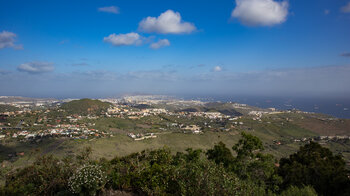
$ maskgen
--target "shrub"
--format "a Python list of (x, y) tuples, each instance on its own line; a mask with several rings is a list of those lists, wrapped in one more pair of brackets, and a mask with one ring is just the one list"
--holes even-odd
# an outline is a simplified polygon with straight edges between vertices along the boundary
[(71, 178), (69, 178), (69, 187), (72, 192), (73, 193), (85, 195), (95, 195), (97, 191), (98, 191), (103, 188), (107, 180), (106, 175), (101, 169), (101, 167), (96, 165), (84, 165), (75, 172)]
[(62, 161), (51, 156), (45, 156), (38, 158), (32, 165), (18, 170), (12, 173), (6, 178), (6, 183), (3, 192), (7, 195), (53, 195), (57, 193), (64, 192), (67, 190), (69, 176), (71, 176), (73, 166), (70, 164), (68, 159)]
[(308, 186), (301, 188), (299, 188), (295, 186), (292, 186), (287, 189), (287, 190), (284, 191), (279, 195), (284, 196), (317, 196), (317, 194), (316, 192), (312, 187)]
[(284, 158), (280, 160), (279, 174), (283, 177), (283, 188), (288, 187), (292, 185), (300, 187), (304, 185), (311, 185), (316, 190), (318, 194), (325, 195), (350, 195), (350, 181), (348, 177), (349, 172), (345, 166), (345, 162), (341, 156), (335, 155), (328, 149), (323, 147), (317, 143), (312, 142), (302, 147), (301, 147), (299, 151), (293, 154), (288, 158)]

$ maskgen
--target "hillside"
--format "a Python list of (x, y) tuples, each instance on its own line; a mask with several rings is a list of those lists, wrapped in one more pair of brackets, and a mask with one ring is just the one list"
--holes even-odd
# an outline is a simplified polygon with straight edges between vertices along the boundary
[(12, 112), (20, 110), (20, 108), (14, 106), (2, 104), (0, 104), (0, 113), (5, 112)]
[(61, 106), (61, 109), (63, 109), (67, 112), (71, 114), (84, 114), (82, 115), (91, 114), (98, 114), (102, 112), (107, 110), (112, 104), (111, 103), (103, 102), (98, 100), (86, 99), (81, 99), (79, 100), (74, 100), (66, 103)]

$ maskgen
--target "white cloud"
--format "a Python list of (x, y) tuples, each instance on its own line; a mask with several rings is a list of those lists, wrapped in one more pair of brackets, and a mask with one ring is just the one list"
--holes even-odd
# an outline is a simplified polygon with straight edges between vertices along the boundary
[(341, 11), (344, 13), (350, 13), (350, 2), (347, 3), (347, 4), (342, 7), (341, 6)]
[(326, 9), (325, 11), (324, 9), (324, 14), (327, 15), (330, 13), (330, 10)]
[(115, 6), (111, 6), (107, 7), (104, 7), (98, 8), (98, 11), (103, 12), (111, 13), (115, 14), (119, 14), (120, 13), (119, 11), (119, 7)]
[(213, 69), (214, 72), (218, 72), (222, 71), (222, 67), (220, 66), (215, 66)]
[(132, 33), (122, 34), (115, 34), (115, 33), (108, 36), (109, 37), (104, 37), (104, 42), (110, 43), (115, 46), (121, 46), (134, 45), (138, 45), (142, 44), (143, 37), (141, 36), (137, 33), (131, 32)]
[(152, 43), (150, 46), (150, 48), (154, 49), (158, 49), (162, 47), (170, 46), (170, 43), (168, 39), (162, 39), (157, 42)]
[(24, 63), (17, 67), (18, 70), (22, 72), (26, 72), (28, 73), (35, 74), (49, 72), (53, 71), (54, 69), (53, 63), (47, 62), (30, 62), (28, 63)]
[(275, 25), (280, 24), (286, 21), (288, 13), (288, 1), (283, 1), (279, 2), (272, 0), (236, 0), (236, 6), (231, 15), (233, 18), (237, 18), (242, 24), (249, 26), (271, 26)]
[(163, 13), (158, 17), (148, 17), (143, 19), (139, 24), (139, 30), (145, 32), (150, 33), (155, 32), (153, 33), (168, 34), (173, 34), (190, 33), (197, 29), (196, 28), (192, 23), (182, 21), (181, 16), (179, 12), (175, 12), (171, 10), (167, 10), (167, 11)]
[(0, 31), (0, 49), (6, 48), (11, 47), (9, 48), (19, 49), (23, 49), (22, 45), (15, 45), (15, 38), (18, 36), (14, 33), (6, 31), (2, 31), (1, 33)]

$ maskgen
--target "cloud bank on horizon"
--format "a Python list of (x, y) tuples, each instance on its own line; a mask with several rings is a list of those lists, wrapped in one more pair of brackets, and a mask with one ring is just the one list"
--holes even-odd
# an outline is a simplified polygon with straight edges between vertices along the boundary
[[(193, 75), (186, 74), (186, 70), (182, 71), (168, 70), (166, 69), (133, 71), (125, 73), (112, 72), (104, 70), (82, 71), (67, 73), (56, 73), (46, 74), (53, 71), (53, 67), (51, 63), (42, 62), (40, 63), (29, 63), (21, 65), (17, 68), (23, 70), (23, 72), (5, 72), (0, 69), (0, 83), (6, 82), (7, 85), (0, 86), (0, 89), (3, 94), (18, 95), (47, 95), (59, 97), (78, 97), (82, 96), (95, 97), (111, 96), (121, 93), (137, 92), (146, 93), (171, 94), (209, 94), (242, 95), (271, 96), (315, 96), (323, 95), (324, 97), (333, 96), (350, 96), (350, 92), (348, 85), (350, 82), (350, 65), (346, 66), (333, 66), (306, 68), (270, 70), (242, 72), (223, 71), (220, 66), (213, 67), (214, 72), (199, 72)], [(10, 88), (16, 85), (16, 89)], [(35, 77), (40, 73), (40, 77)], [(20, 89), (21, 94), (17, 93)]]

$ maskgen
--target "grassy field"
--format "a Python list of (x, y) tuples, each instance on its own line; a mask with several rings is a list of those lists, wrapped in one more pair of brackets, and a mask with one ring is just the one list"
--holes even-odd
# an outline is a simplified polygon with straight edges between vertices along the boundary
[[(104, 157), (110, 159), (116, 156), (122, 156), (148, 149), (155, 149), (167, 146), (175, 152), (180, 151), (184, 151), (188, 148), (201, 149), (205, 150), (213, 147), (217, 143), (221, 141), (225, 143), (229, 147), (231, 147), (239, 140), (240, 136), (238, 131), (232, 131), (230, 132), (206, 132), (203, 134), (196, 135), (192, 134), (174, 133), (167, 132), (158, 134), (157, 138), (138, 141), (133, 140), (124, 134), (116, 134), (112, 137), (87, 140), (75, 139), (50, 139), (38, 144), (33, 144), (14, 142), (1, 147), (0, 155), (4, 159), (6, 159), (8, 154), (14, 154), (20, 152), (24, 152), (24, 156), (17, 156), (18, 158), (14, 163), (25, 160), (28, 162), (35, 159), (36, 156), (43, 155), (52, 154), (59, 157), (67, 156), (75, 154), (84, 148), (90, 146), (93, 150), (93, 158), (100, 158)], [(262, 138), (268, 152), (271, 152), (279, 157), (283, 154), (278, 152), (284, 148), (286, 149), (282, 151), (287, 151), (291, 152), (298, 149), (294, 147), (283, 147), (280, 149), (275, 149), (270, 147), (273, 144), (271, 138), (256, 131), (251, 133)], [(17, 164), (21, 165), (22, 163)]]

